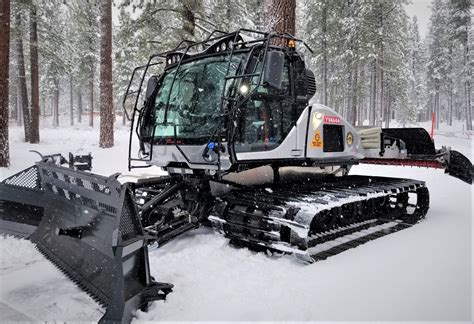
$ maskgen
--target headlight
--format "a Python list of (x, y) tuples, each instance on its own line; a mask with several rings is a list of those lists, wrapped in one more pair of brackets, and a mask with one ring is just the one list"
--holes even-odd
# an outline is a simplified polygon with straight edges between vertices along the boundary
[(167, 62), (169, 66), (172, 62), (171, 58), (168, 58), (167, 61)]
[(220, 46), (221, 51), (225, 51), (227, 48), (227, 44), (224, 42), (222, 42)]
[(249, 86), (246, 84), (242, 84), (239, 89), (239, 92), (244, 95), (249, 91)]
[(231, 50), (233, 47), (233, 41), (231, 40), (229, 40), (228, 44), (228, 48)]

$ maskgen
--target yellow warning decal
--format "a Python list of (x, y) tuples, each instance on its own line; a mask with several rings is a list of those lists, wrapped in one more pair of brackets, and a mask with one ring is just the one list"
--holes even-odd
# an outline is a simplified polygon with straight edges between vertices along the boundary
[(323, 144), (323, 142), (321, 136), (319, 128), (314, 135), (314, 136), (311, 143), (311, 147), (316, 148), (322, 148)]

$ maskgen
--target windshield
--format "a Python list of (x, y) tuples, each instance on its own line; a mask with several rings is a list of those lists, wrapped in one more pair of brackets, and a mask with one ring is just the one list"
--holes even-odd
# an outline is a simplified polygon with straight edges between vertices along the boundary
[[(198, 144), (204, 144), (213, 133), (218, 121), (220, 111), (219, 111), (228, 63), (228, 56), (218, 56), (197, 60), (181, 65), (176, 75), (176, 68), (167, 72), (157, 93), (155, 101), (155, 138), (174, 138), (176, 131), (176, 137), (181, 143)], [(235, 55), (230, 66), (229, 76), (234, 76), (242, 56)], [(166, 126), (163, 123), (168, 97), (169, 101)], [(228, 80), (224, 94), (228, 95), (229, 88), (232, 84), (232, 80)]]

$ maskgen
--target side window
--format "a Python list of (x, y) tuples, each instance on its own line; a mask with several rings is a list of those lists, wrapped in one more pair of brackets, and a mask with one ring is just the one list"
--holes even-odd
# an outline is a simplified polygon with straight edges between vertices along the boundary
[[(268, 151), (277, 148), (283, 141), (293, 126), (292, 101), (290, 94), (290, 89), (289, 66), (287, 63), (282, 82), (283, 90), (260, 86), (241, 108), (241, 112), (237, 126), (236, 133), (234, 139), (234, 148), (237, 153), (242, 152)], [(257, 80), (251, 83), (256, 84)]]
[[(166, 75), (163, 81), (162, 85), (159, 89), (156, 97), (155, 106), (155, 136), (165, 136), (169, 137), (174, 136), (174, 127), (170, 125), (165, 126), (163, 123), (164, 122), (164, 118), (166, 103), (168, 97), (170, 92), (170, 87), (172, 80), (174, 76), (174, 72), (173, 72)], [(175, 114), (170, 110), (168, 112), (168, 120), (175, 120)]]
[[(167, 138), (175, 136), (184, 142), (205, 144), (218, 125), (222, 92), (226, 93), (231, 83), (227, 81), (227, 90), (223, 89), (228, 65), (227, 55), (213, 57), (199, 59), (183, 64), (176, 74), (176, 70), (170, 71), (165, 76), (155, 99), (154, 136), (160, 138)], [(234, 74), (239, 64), (241, 57), (235, 56), (229, 70), (230, 75)], [(167, 107), (167, 125), (164, 124), (164, 118)]]

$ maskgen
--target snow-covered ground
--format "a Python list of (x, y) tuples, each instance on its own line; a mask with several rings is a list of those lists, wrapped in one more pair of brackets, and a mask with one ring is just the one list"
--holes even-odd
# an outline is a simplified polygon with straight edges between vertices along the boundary
[[(353, 168), (352, 173), (359, 174), (412, 178), (426, 181), (431, 193), (431, 207), (425, 220), (413, 227), (384, 237), (312, 265), (303, 265), (290, 256), (275, 257), (229, 246), (226, 239), (204, 228), (188, 233), (165, 246), (150, 253), (151, 273), (157, 280), (174, 283), (175, 288), (165, 302), (154, 302), (148, 313), (138, 312), (136, 321), (393, 321), (472, 321), (474, 305), (473, 295), (472, 194), (471, 186), (445, 175), (440, 170), (362, 165)], [(28, 241), (0, 236), (0, 322), (23, 321), (97, 321), (102, 315), (103, 309), (65, 277), (40, 255)], [(42, 143), (38, 145), (22, 144), (22, 129), (12, 125), (10, 133), (12, 166), (8, 169), (0, 169), (0, 180), (34, 163), (38, 158), (27, 150), (34, 149), (46, 154), (59, 152), (80, 154), (93, 153), (94, 172), (107, 175), (119, 171), (127, 174), (128, 129), (118, 126), (114, 149), (98, 149), (98, 131), (83, 125), (58, 129), (46, 128), (41, 131)], [(461, 123), (435, 137), (436, 146), (448, 145), (462, 152), (473, 160), (472, 142), (460, 133)], [(160, 170), (152, 169), (135, 170), (134, 174), (151, 174)]]

